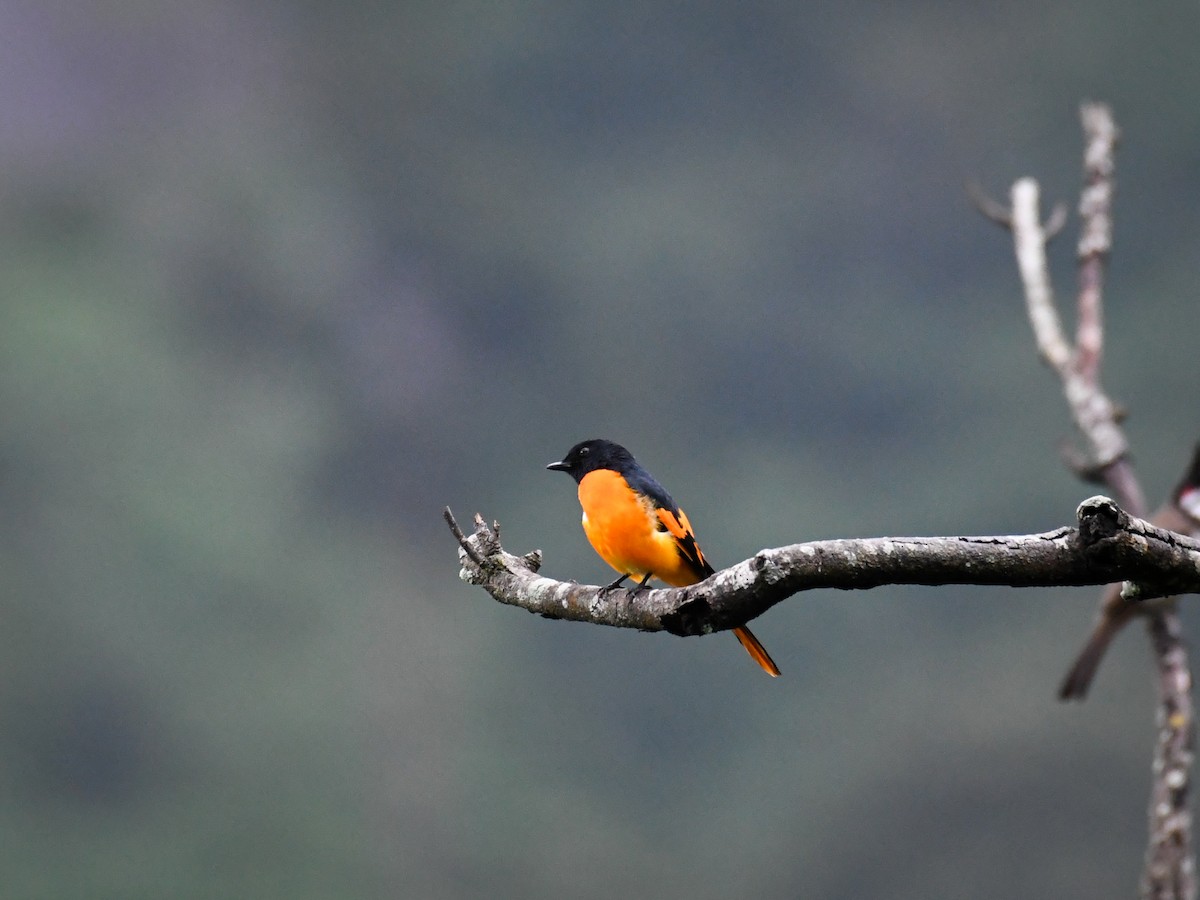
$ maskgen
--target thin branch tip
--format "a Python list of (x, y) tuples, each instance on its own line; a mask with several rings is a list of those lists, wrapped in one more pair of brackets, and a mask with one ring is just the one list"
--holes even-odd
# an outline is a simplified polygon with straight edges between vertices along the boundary
[[(484, 565), (484, 560), (471, 544), (458, 524), (450, 507), (446, 506), (443, 511), (443, 517), (460, 546), (470, 559), (481, 569)], [(476, 513), (476, 525), (481, 524), (480, 517)]]
[(977, 181), (969, 180), (963, 185), (969, 201), (981, 215), (993, 223), (1007, 230), (1012, 230), (1012, 213), (1009, 208), (989, 195)]

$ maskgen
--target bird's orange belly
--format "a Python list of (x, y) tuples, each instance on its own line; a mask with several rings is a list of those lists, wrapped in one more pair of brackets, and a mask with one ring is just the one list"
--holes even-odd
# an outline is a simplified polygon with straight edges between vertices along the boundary
[(649, 573), (669, 583), (677, 581), (681, 560), (673, 538), (665, 532), (660, 530), (650, 502), (631, 490), (620, 473), (609, 470), (596, 470), (585, 476), (579, 486), (579, 498), (583, 511), (583, 527), (590, 543), (599, 555), (619, 573), (641, 577)]

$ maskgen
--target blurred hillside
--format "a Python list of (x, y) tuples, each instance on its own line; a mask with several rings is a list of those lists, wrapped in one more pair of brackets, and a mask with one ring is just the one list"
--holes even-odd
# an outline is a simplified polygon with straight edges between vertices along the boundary
[[(1142, 858), (1153, 695), (1143, 636), (1122, 638), (1083, 708), (1059, 706), (1053, 692), (1089, 625), (1095, 592), (894, 589), (797, 597), (754, 624), (785, 676), (766, 680), (727, 635), (694, 641), (544, 621), (499, 606), (461, 581), (440, 508), (500, 519), (508, 550), (544, 549), (547, 575), (596, 582), (610, 576), (585, 544), (571, 487), (542, 468), (583, 437), (626, 443), (685, 505), (714, 564), (733, 563), (760, 548), (825, 536), (1036, 531), (1066, 522), (1088, 490), (1063, 471), (1055, 449), (1068, 424), (1057, 386), (1035, 359), (1008, 240), (969, 208), (962, 185), (973, 178), (1001, 197), (1016, 176), (1037, 175), (1049, 200), (1077, 197), (1080, 99), (1109, 100), (1122, 127), (1105, 382), (1124, 405), (1146, 491), (1156, 502), (1174, 481), (1198, 436), (1193, 414), (1200, 135), (1195, 5), (1063, 4), (664, 3), (117, 3), (86, 7), (16, 1), (0, 6), (0, 285), (0, 519), (5, 629), (0, 630), (0, 854), (7, 897), (786, 897), (1083, 896), (1135, 884)], [(1052, 247), (1060, 293), (1071, 295), (1074, 232)]]

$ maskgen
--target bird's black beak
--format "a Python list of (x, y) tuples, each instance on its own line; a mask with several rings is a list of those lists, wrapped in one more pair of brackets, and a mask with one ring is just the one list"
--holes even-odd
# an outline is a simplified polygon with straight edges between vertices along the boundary
[(558, 471), (568, 471), (570, 468), (569, 464), (564, 461), (551, 462), (546, 467), (547, 470)]

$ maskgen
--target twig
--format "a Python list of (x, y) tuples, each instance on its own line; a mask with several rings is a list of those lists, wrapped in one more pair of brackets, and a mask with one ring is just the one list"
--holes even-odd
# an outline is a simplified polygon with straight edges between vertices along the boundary
[(457, 539), (460, 546), (468, 556), (477, 566), (483, 567), (485, 564), (484, 560), (473, 547), (458, 524), (449, 506), (443, 509), (443, 518), (446, 520), (451, 531)]
[(1081, 234), (1077, 250), (1079, 266), (1078, 315), (1076, 333), (1076, 364), (1081, 376), (1090, 383), (1098, 385), (1103, 342), (1102, 292), (1103, 276), (1112, 245), (1112, 200), (1114, 192), (1114, 158), (1118, 132), (1108, 106), (1096, 103), (1085, 103), (1081, 109), (1081, 121), (1085, 136), (1084, 169), (1084, 183), (1079, 208), (1082, 224)]
[(1026, 300), (1027, 311), (1035, 336), (1040, 355), (1061, 377), (1070, 372), (1071, 352), (1066, 340), (1053, 296), (1045, 251), (1047, 237), (1041, 221), (1038, 183), (1033, 178), (1023, 178), (1014, 183), (1011, 191), (1012, 229), (1014, 248)]
[(1007, 230), (1011, 230), (1012, 224), (1011, 210), (987, 194), (981, 186), (975, 181), (968, 181), (964, 186), (969, 200), (985, 218)]

